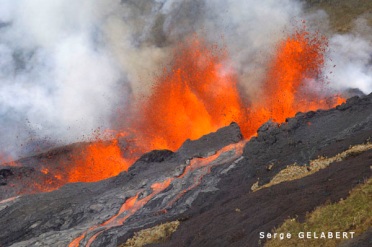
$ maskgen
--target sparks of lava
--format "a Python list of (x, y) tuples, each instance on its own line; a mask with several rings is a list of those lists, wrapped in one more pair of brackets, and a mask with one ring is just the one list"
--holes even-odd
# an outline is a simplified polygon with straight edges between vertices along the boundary
[(238, 88), (236, 73), (230, 69), (226, 72), (223, 62), (229, 60), (227, 52), (214, 46), (207, 45), (203, 40), (195, 38), (186, 44), (182, 44), (174, 52), (174, 56), (170, 68), (163, 73), (157, 80), (151, 95), (140, 104), (140, 110), (133, 125), (137, 128), (136, 134), (140, 140), (151, 145), (146, 150), (167, 148), (165, 149), (176, 150), (187, 139), (197, 139), (206, 134), (214, 131), (233, 122), (239, 123), (244, 136), (248, 139), (255, 134), (258, 128), (270, 119), (279, 123), (284, 122), (286, 118), (293, 117), (297, 112), (330, 108), (346, 100), (337, 96), (326, 98), (305, 90), (306, 82), (312, 79), (319, 81), (320, 86), (325, 86), (321, 79), (321, 70), (324, 65), (324, 55), (327, 45), (327, 41), (324, 37), (301, 30), (284, 40), (279, 44), (275, 55), (270, 63), (266, 78), (263, 84), (260, 100), (248, 103), (244, 101)]
[(224, 72), (224, 61), (228, 60), (227, 52), (214, 46), (210, 47), (202, 40), (195, 38), (185, 44), (181, 44), (174, 52), (173, 59), (169, 68), (164, 70), (163, 74), (157, 78), (150, 97), (141, 102), (136, 120), (132, 124), (138, 130), (136, 134), (146, 143), (150, 144), (149, 149), (165, 149), (176, 150), (187, 139), (197, 139), (206, 134), (215, 131), (219, 128), (228, 125), (233, 121), (243, 125), (246, 118), (246, 109), (240, 96), (237, 86), (237, 79), (235, 73)]
[[(175, 53), (171, 68), (158, 78), (151, 96), (140, 104), (139, 121), (134, 122), (132, 126), (137, 126), (136, 135), (142, 143), (149, 143), (147, 150), (165, 148), (176, 150), (187, 138), (196, 139), (234, 121), (241, 126), (243, 134), (247, 137), (254, 135), (258, 127), (270, 119), (279, 123), (284, 122), (286, 118), (294, 116), (298, 111), (315, 110), (321, 108), (330, 108), (345, 101), (341, 97), (336, 97), (326, 100), (314, 94), (307, 95), (301, 90), (306, 79), (318, 78), (324, 63), (324, 50), (326, 46), (326, 40), (317, 36), (311, 38), (309, 33), (303, 31), (297, 33), (283, 41), (278, 47), (277, 53), (272, 61), (264, 85), (265, 89), (260, 101), (245, 105), (240, 97), (235, 74), (222, 73), (222, 63), (227, 57), (226, 52), (209, 48), (202, 40), (194, 40), (187, 45), (182, 45)], [(152, 186), (153, 193), (138, 201), (138, 194), (125, 202), (117, 214), (107, 221), (98, 226), (92, 228), (76, 239), (71, 243), (80, 243), (89, 232), (97, 231), (88, 240), (88, 246), (95, 240), (98, 235), (109, 228), (123, 224), (126, 220), (156, 195), (169, 186), (175, 177), (162, 183)], [(203, 176), (211, 170), (207, 165), (218, 155), (209, 158), (193, 160), (182, 175), (176, 179), (181, 179), (192, 171), (201, 167), (205, 169), (202, 176), (197, 178), (195, 183), (182, 191), (168, 203), (166, 210), (188, 191), (199, 185)]]
[(327, 39), (316, 34), (312, 37), (307, 31), (299, 31), (279, 44), (276, 55), (272, 61), (264, 85), (265, 90), (262, 96), (261, 101), (255, 102), (251, 105), (249, 110), (250, 128), (249, 127), (250, 134), (265, 122), (271, 119), (278, 123), (284, 122), (286, 118), (293, 117), (298, 112), (303, 112), (320, 109), (328, 109), (346, 101), (337, 95), (330, 98), (323, 98), (316, 94), (308, 91), (302, 91), (307, 80), (314, 79), (318, 79), (320, 84), (321, 70), (324, 65), (324, 55), (327, 44)]
[[(143, 153), (155, 149), (166, 149), (177, 150), (186, 139), (195, 139), (214, 131), (233, 122), (238, 123), (244, 136), (248, 139), (256, 134), (257, 129), (264, 123), (271, 119), (276, 122), (281, 123), (287, 118), (292, 117), (299, 111), (305, 112), (311, 110), (326, 109), (344, 102), (343, 98), (336, 96), (328, 98), (306, 91), (306, 83), (311, 80), (319, 81), (324, 63), (324, 53), (327, 46), (327, 40), (319, 35), (300, 30), (282, 41), (278, 46), (269, 67), (263, 86), (259, 100), (251, 102), (244, 101), (238, 86), (237, 74), (231, 68), (227, 69), (224, 66), (229, 59), (227, 49), (207, 44), (203, 39), (196, 37), (178, 46), (173, 52), (173, 58), (168, 68), (164, 70), (162, 74), (156, 78), (151, 94), (145, 99), (137, 100), (136, 105), (137, 111), (124, 132), (129, 132), (134, 138), (130, 140), (122, 136), (108, 141), (101, 141), (93, 142), (79, 153), (75, 154), (64, 167), (64, 174), (59, 174), (57, 170), (49, 169), (49, 173), (58, 179), (59, 186), (69, 182), (94, 182), (114, 176), (127, 169)], [(123, 138), (129, 143), (127, 149), (129, 154), (123, 155), (123, 150), (119, 143), (119, 138)]]

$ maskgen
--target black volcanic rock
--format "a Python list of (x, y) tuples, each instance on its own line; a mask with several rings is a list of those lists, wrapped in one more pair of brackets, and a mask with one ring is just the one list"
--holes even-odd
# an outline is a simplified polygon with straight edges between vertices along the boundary
[[(81, 142), (51, 149), (47, 152), (34, 155), (30, 157), (22, 158), (11, 164), (7, 164), (0, 165), (0, 169), (8, 169), (13, 174), (5, 179), (7, 186), (2, 186), (0, 189), (0, 201), (5, 199), (23, 194), (35, 193), (52, 190), (61, 186), (61, 181), (55, 177), (53, 171), (57, 171), (58, 175), (66, 176), (65, 171), (65, 166), (71, 163), (71, 158), (74, 154), (74, 152), (79, 153), (90, 143)], [(49, 172), (42, 172), (43, 168), (47, 168)]]
[(10, 168), (5, 168), (0, 170), (0, 186), (1, 186), (7, 185), (7, 178), (13, 175), (14, 175)]
[(218, 150), (230, 144), (235, 143), (241, 141), (243, 137), (240, 128), (237, 124), (233, 122), (228, 126), (220, 129), (216, 132), (206, 135), (197, 140), (193, 141), (189, 139), (184, 142), (182, 146), (178, 149), (177, 153), (184, 159), (190, 159), (194, 157), (205, 157), (209, 156), (214, 153)]
[[(218, 191), (197, 198), (187, 216), (188, 220), (182, 223), (177, 231), (168, 242), (152, 246), (259, 246), (259, 231), (269, 232), (280, 225), (286, 218), (299, 216), (302, 220), (307, 212), (314, 210), (319, 205), (329, 201), (336, 202), (341, 198), (345, 198), (353, 187), (371, 177), (372, 151), (366, 152), (359, 156), (351, 157), (344, 161), (331, 165), (327, 168), (303, 179), (287, 182), (252, 193), (251, 186), (258, 181), (260, 185), (269, 182), (277, 173), (288, 165), (293, 163), (304, 164), (319, 156), (331, 157), (347, 149), (352, 145), (364, 143), (372, 137), (372, 94), (362, 98), (356, 97), (349, 99), (346, 103), (331, 110), (302, 113), (298, 113), (295, 118), (287, 119), (286, 123), (279, 125), (270, 121), (263, 125), (258, 131), (258, 136), (250, 140), (245, 146), (243, 156), (228, 173), (224, 174), (217, 185)], [(216, 167), (209, 176), (219, 176), (223, 171), (223, 167)], [(267, 164), (273, 164), (272, 169), (267, 169)], [(234, 209), (239, 209), (239, 213)], [(368, 234), (363, 239), (368, 238)]]
[(14, 174), (13, 173), (9, 168), (7, 169), (6, 167), (5, 169), (1, 169), (0, 172), (0, 178), (5, 178), (5, 179), (10, 176)]
[[(288, 164), (292, 163), (305, 164), (308, 160), (313, 159), (320, 155), (332, 156), (346, 148), (350, 145), (360, 143), (364, 141), (370, 136), (372, 136), (372, 95), (362, 98), (354, 97), (350, 99), (345, 103), (333, 109), (327, 111), (319, 110), (315, 112), (299, 113), (293, 118), (289, 119), (284, 123), (280, 125), (273, 123), (267, 123), (260, 128), (258, 132), (258, 136), (251, 139), (244, 149), (244, 156), (256, 165), (263, 165), (268, 162)], [(338, 143), (339, 149), (333, 152), (327, 151), (326, 147), (332, 143)]]
[[(173, 220), (182, 220), (181, 225), (169, 241), (158, 246), (258, 246), (258, 231), (269, 231), (282, 223), (284, 219), (298, 215), (300, 218), (319, 205), (328, 201), (334, 202), (346, 197), (350, 189), (371, 176), (372, 150), (338, 163), (332, 164), (327, 168), (302, 179), (283, 183), (255, 192), (251, 192), (251, 186), (256, 182), (265, 183), (286, 166), (293, 163), (305, 164), (319, 155), (332, 156), (345, 150), (351, 145), (365, 142), (372, 134), (372, 95), (361, 98), (353, 98), (343, 105), (331, 110), (301, 113), (279, 125), (269, 121), (258, 130), (258, 136), (246, 143), (244, 151), (240, 149), (241, 134), (238, 126), (233, 124), (195, 141), (186, 141), (177, 152), (164, 151), (154, 151), (144, 155), (127, 171), (113, 178), (94, 183), (82, 183), (68, 184), (54, 192), (23, 196), (0, 203), (0, 246), (66, 246), (78, 237), (83, 236), (80, 243), (83, 247), (92, 239), (92, 246), (115, 246), (126, 241), (136, 231)], [(144, 204), (137, 210), (119, 210), (130, 199)], [(110, 224), (127, 216), (124, 224)], [(217, 150), (231, 144), (230, 148), (221, 152)], [(267, 164), (273, 164), (272, 169), (267, 169)], [(121, 217), (115, 218), (118, 213)]]
[[(18, 243), (14, 246), (29, 246), (42, 245), (65, 246), (81, 233), (83, 229), (88, 229), (93, 225), (98, 225), (116, 214), (126, 200), (140, 192), (140, 198), (145, 197), (153, 192), (151, 186), (155, 183), (164, 181), (170, 178), (176, 178), (181, 175), (190, 164), (190, 160), (199, 155), (198, 148), (204, 145), (209, 145), (204, 150), (211, 154), (215, 153), (222, 147), (240, 140), (241, 136), (240, 129), (235, 123), (210, 135), (204, 136), (199, 140), (187, 142), (186, 146), (192, 151), (186, 150), (174, 153), (167, 150), (153, 151), (144, 155), (129, 168), (128, 172), (124, 172), (116, 177), (95, 183), (84, 183), (68, 184), (53, 192), (33, 195), (28, 195), (8, 201), (0, 203), (0, 246)], [(197, 174), (188, 174), (168, 188), (167, 196), (176, 197), (183, 190), (193, 185), (193, 181), (202, 176), (207, 170), (196, 168)], [(116, 238), (105, 239), (106, 234), (112, 234), (111, 230), (107, 230), (97, 243), (113, 246)], [(170, 216), (186, 211), (190, 204), (181, 202)], [(154, 204), (153, 208), (159, 211), (167, 206), (167, 201), (160, 203), (154, 198), (154, 202), (148, 202), (149, 205)], [(197, 187), (188, 198), (191, 203), (203, 189)], [(133, 228), (148, 225), (147, 221), (135, 220)], [(165, 216), (161, 214), (152, 216), (152, 221), (161, 219)], [(132, 228), (126, 228), (121, 233), (114, 236), (123, 235)], [(55, 153), (58, 158), (63, 148), (59, 148)], [(33, 162), (37, 162), (38, 157), (43, 158), (44, 154), (33, 158)], [(24, 218), (24, 220), (17, 222), (18, 217)], [(231, 160), (230, 156), (226, 156), (224, 160)], [(53, 155), (48, 157), (53, 163)], [(4, 225), (4, 221), (10, 223)]]
[(155, 162), (162, 162), (166, 160), (171, 157), (174, 153), (172, 151), (168, 150), (154, 150), (141, 156), (138, 161), (143, 162), (148, 162), (146, 163)]
[[(219, 184), (220, 192), (225, 196), (207, 199), (213, 205), (206, 210), (202, 205), (196, 205), (202, 200), (206, 204), (205, 199), (199, 198), (195, 201), (194, 206), (188, 213), (188, 219), (182, 222), (169, 241), (161, 244), (150, 245), (154, 247), (189, 246), (231, 246), (235, 247), (246, 246), (263, 246), (264, 240), (259, 245), (259, 232), (267, 233), (279, 226), (287, 219), (298, 217), (302, 222), (307, 212), (313, 211), (318, 206), (330, 202), (336, 202), (347, 197), (350, 190), (371, 176), (372, 172), (369, 167), (372, 163), (372, 150), (360, 155), (341, 162), (332, 164), (327, 168), (305, 178), (280, 184), (252, 193), (246, 188), (232, 186), (223, 177)], [(355, 243), (367, 243), (371, 237), (367, 234), (357, 241), (353, 241), (349, 246), (369, 246), (367, 245), (355, 245)], [(238, 176), (237, 172), (243, 172), (238, 168), (231, 176)]]
[(366, 96), (367, 95), (363, 93), (360, 89), (356, 88), (350, 88), (346, 90), (345, 89), (343, 93), (342, 93), (345, 98), (350, 98), (355, 96), (362, 97)]

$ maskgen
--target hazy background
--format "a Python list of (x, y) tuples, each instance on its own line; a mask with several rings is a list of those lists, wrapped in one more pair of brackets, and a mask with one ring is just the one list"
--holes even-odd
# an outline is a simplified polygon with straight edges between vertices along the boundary
[(366, 94), (372, 92), (372, 58), (371, 1), (329, 1), (271, 0), (259, 1), (251, 0), (203, 1), (181, 0), (124, 0), (120, 1), (92, 0), (0, 0), (0, 161), (10, 156), (16, 158), (54, 146), (89, 139), (93, 130), (115, 128), (125, 121), (125, 113), (130, 111), (134, 97), (149, 93), (153, 79), (167, 63), (172, 47), (183, 41), (187, 37), (196, 33), (211, 42), (227, 46), (231, 59), (225, 64), (238, 72), (240, 86), (252, 101), (260, 87), (267, 63), (272, 57), (276, 45), (304, 19), (309, 30), (318, 30), (329, 38), (329, 47), (324, 73), (329, 79), (329, 90), (342, 90), (350, 88), (357, 88)]

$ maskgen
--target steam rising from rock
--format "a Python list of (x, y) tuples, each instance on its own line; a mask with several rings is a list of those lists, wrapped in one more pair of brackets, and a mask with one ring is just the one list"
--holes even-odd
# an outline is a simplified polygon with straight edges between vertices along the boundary
[[(212, 42), (225, 45), (230, 54), (231, 61), (226, 61), (226, 70), (232, 68), (238, 72), (240, 84), (250, 100), (254, 100), (257, 90), (265, 90), (260, 87), (266, 68), (277, 43), (293, 29), (295, 22), (304, 19), (311, 20), (317, 18), (303, 13), (303, 4), (294, 0), (278, 1), (274, 0), (260, 1), (221, 0), (213, 1), (169, 0), (124, 0), (120, 1), (90, 0), (73, 1), (67, 0), (0, 0), (0, 154), (11, 154), (14, 158), (34, 152), (35, 144), (47, 147), (83, 139), (91, 134), (95, 128), (115, 128), (130, 109), (132, 98), (149, 92), (153, 78), (167, 63), (169, 51), (176, 44), (183, 41), (184, 37), (197, 33)], [(355, 87), (366, 93), (372, 92), (372, 76), (371, 61), (372, 47), (371, 40), (355, 31), (351, 34), (339, 35), (331, 35), (329, 57), (333, 59), (325, 69), (326, 74), (331, 73), (331, 88), (340, 89)]]

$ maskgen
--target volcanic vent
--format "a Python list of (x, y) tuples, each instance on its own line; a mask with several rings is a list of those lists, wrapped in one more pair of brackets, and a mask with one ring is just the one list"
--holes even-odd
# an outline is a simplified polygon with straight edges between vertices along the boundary
[[(69, 182), (94, 182), (114, 176), (128, 169), (132, 163), (144, 153), (154, 149), (163, 149), (176, 150), (187, 139), (196, 139), (234, 121), (241, 127), (243, 136), (248, 139), (256, 134), (256, 129), (270, 119), (278, 123), (284, 122), (286, 118), (294, 116), (296, 112), (328, 108), (344, 102), (343, 98), (337, 95), (323, 95), (310, 91), (306, 82), (318, 78), (320, 87), (327, 88), (321, 79), (321, 69), (324, 64), (324, 52), (326, 48), (326, 41), (324, 37), (301, 30), (282, 41), (270, 65), (259, 100), (251, 101), (244, 98), (239, 90), (237, 78), (233, 72), (224, 70), (224, 63), (228, 58), (225, 49), (209, 45), (201, 39), (196, 37), (175, 49), (170, 67), (158, 77), (150, 96), (137, 102), (138, 108), (129, 118), (124, 131), (107, 132), (107, 138), (90, 143), (83, 143), (53, 150), (48, 153), (17, 161), (23, 172), (31, 173), (35, 177), (24, 185), (17, 183), (7, 191), (6, 197), (29, 192), (53, 190)], [(33, 172), (33, 168), (40, 171)]]
[[(171, 1), (125, 1), (107, 6), (103, 4), (86, 4), (83, 15), (66, 23), (81, 23), (77, 28), (68, 24), (52, 35), (39, 35), (38, 29), (30, 28), (30, 44), (7, 42), (16, 38), (25, 18), (22, 13), (14, 13), (13, 19), (0, 19), (0, 32), (4, 31), (4, 49), (0, 45), (0, 54), (11, 54), (9, 66), (0, 71), (7, 99), (29, 87), (37, 96), (35, 101), (24, 94), (24, 102), (0, 101), (7, 113), (4, 122), (13, 123), (18, 121), (10, 112), (32, 117), (26, 131), (20, 130), (20, 138), (28, 140), (18, 149), (13, 147), (18, 141), (9, 132), (0, 130), (9, 142), (0, 158), (5, 161), (0, 167), (0, 246), (131, 246), (129, 239), (139, 235), (138, 231), (165, 223), (178, 225), (160, 243), (154, 240), (147, 243), (166, 246), (253, 246), (265, 244), (265, 240), (259, 239), (259, 232), (271, 232), (289, 218), (297, 217), (299, 221), (305, 221), (307, 213), (328, 202), (334, 203), (348, 196), (349, 191), (370, 178), (372, 121), (372, 95), (364, 95), (369, 89), (363, 86), (350, 90), (333, 82), (332, 69), (337, 70), (330, 44), (338, 44), (343, 37), (327, 37), (313, 30), (314, 16), (306, 16), (307, 20), (295, 21), (291, 13), (302, 15), (302, 4), (287, 0), (295, 6), (288, 9), (280, 5), (266, 4), (272, 17), (278, 21), (292, 19), (277, 30), (268, 25), (258, 32), (245, 29), (234, 15), (227, 23), (233, 34), (242, 34), (251, 43), (243, 45), (229, 36), (219, 36), (209, 30), (224, 23), (214, 16), (220, 14), (219, 9), (206, 3), (195, 6), (188, 1), (182, 1), (178, 4)], [(346, 68), (351, 68), (363, 83), (368, 80), (368, 70), (358, 69), (368, 66), (360, 53), (349, 61), (358, 61), (358, 68), (340, 63)], [(78, 141), (70, 139), (78, 129), (87, 134), (86, 124), (97, 130)], [(233, 13), (239, 12), (237, 0), (225, 5)], [(361, 241), (371, 236), (354, 226)], [(269, 30), (274, 40), (262, 39), (259, 34)], [(370, 47), (361, 37), (358, 44), (366, 50)], [(42, 74), (56, 82), (46, 85)], [(262, 6), (252, 3), (249, 9), (260, 10)], [(251, 13), (244, 21), (260, 18)], [(75, 117), (78, 107), (84, 120)], [(62, 136), (62, 143), (68, 145), (58, 145), (54, 142)], [(33, 85), (26, 84), (24, 79), (35, 80)], [(72, 10), (61, 1), (60, 8)], [(201, 14), (203, 9), (210, 9), (211, 13)], [(277, 7), (286, 14), (278, 16)], [(88, 64), (88, 72), (80, 64)], [(85, 85), (85, 80), (97, 85)], [(92, 104), (83, 104), (85, 98)], [(56, 105), (60, 111), (53, 114)], [(152, 82), (150, 86), (141, 81)], [(64, 23), (65, 17), (58, 17)]]
[[(181, 220), (180, 228), (175, 234), (170, 245), (205, 246), (219, 245), (223, 246), (240, 245), (244, 243), (258, 244), (258, 231), (269, 231), (288, 216), (302, 215), (328, 200), (336, 201), (345, 196), (353, 186), (371, 175), (369, 155), (356, 156), (347, 162), (335, 163), (302, 181), (295, 181), (254, 192), (250, 189), (257, 180), (261, 184), (268, 183), (280, 170), (293, 163), (305, 164), (319, 155), (330, 157), (352, 145), (362, 143), (372, 134), (371, 117), (372, 95), (362, 98), (353, 98), (346, 103), (335, 109), (300, 114), (281, 125), (269, 123), (259, 129), (257, 136), (247, 143), (243, 141), (239, 126), (234, 123), (196, 141), (186, 141), (177, 152), (165, 151), (153, 151), (141, 157), (128, 170), (113, 178), (95, 183), (81, 183), (69, 184), (53, 192), (12, 198), (1, 202), (1, 245), (28, 246), (114, 246), (127, 240), (135, 231), (169, 221)], [(289, 213), (284, 215), (279, 211), (272, 209), (279, 203)], [(298, 196), (302, 197), (300, 205), (292, 203)], [(273, 164), (273, 169), (267, 171), (267, 164)], [(222, 222), (229, 222), (228, 226)]]

